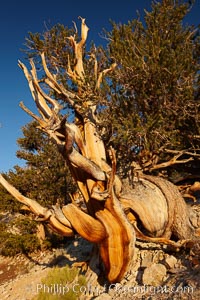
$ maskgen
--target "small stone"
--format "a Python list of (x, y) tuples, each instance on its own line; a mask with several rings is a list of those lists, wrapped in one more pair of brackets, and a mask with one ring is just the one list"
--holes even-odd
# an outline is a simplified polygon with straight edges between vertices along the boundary
[(144, 255), (141, 263), (141, 267), (150, 267), (152, 265), (153, 261), (153, 253), (147, 252), (145, 256)]
[(78, 241), (74, 241), (73, 245), (76, 247), (78, 246)]
[(144, 284), (154, 286), (158, 286), (162, 284), (164, 279), (166, 275), (166, 267), (162, 264), (152, 264), (151, 266), (146, 268), (144, 271), (142, 278), (143, 285)]
[(165, 264), (168, 269), (173, 269), (175, 266), (177, 262), (177, 260), (172, 254), (170, 257), (169, 255), (166, 259), (165, 257)]
[(158, 263), (164, 259), (164, 256), (163, 251), (159, 251), (161, 250), (157, 251), (153, 257), (153, 261), (154, 263)]

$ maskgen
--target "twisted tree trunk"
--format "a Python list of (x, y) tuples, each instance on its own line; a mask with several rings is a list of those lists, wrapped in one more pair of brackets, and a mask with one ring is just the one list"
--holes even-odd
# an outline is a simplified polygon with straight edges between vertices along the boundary
[[(63, 85), (56, 80), (56, 76), (49, 71), (46, 63), (45, 54), (41, 52), (41, 59), (45, 74), (45, 84), (73, 108), (76, 114), (80, 117), (79, 122), (69, 123), (60, 115), (61, 105), (56, 99), (52, 98), (43, 91), (37, 78), (36, 69), (32, 60), (30, 73), (23, 63), (18, 63), (27, 78), (32, 95), (40, 115), (35, 115), (21, 103), (21, 107), (29, 114), (38, 121), (41, 130), (48, 134), (57, 145), (60, 152), (68, 165), (86, 205), (87, 212), (83, 211), (73, 203), (67, 205), (63, 207), (55, 206), (50, 209), (45, 208), (35, 201), (23, 196), (0, 175), (0, 182), (17, 200), (24, 204), (37, 216), (39, 220), (44, 222), (54, 231), (65, 236), (72, 236), (76, 232), (89, 241), (98, 244), (101, 258), (105, 267), (107, 277), (110, 282), (120, 281), (123, 277), (133, 256), (136, 237), (142, 239), (171, 245), (177, 247), (181, 246), (184, 239), (195, 239), (195, 229), (191, 226), (187, 207), (177, 188), (171, 183), (163, 179), (142, 174), (137, 177), (137, 181), (130, 185), (126, 182), (122, 182), (116, 174), (116, 161), (115, 152), (112, 148), (106, 151), (104, 144), (98, 132), (98, 122), (96, 114), (96, 105), (87, 99), (86, 93), (81, 93), (84, 82), (84, 71), (82, 57), (83, 48), (87, 37), (88, 28), (82, 18), (82, 25), (81, 40), (77, 44), (74, 37), (70, 37), (74, 47), (76, 62), (72, 69), (70, 65), (67, 71), (70, 78), (74, 80), (79, 88), (79, 93), (74, 93), (65, 89)], [(103, 76), (114, 68), (115, 64), (96, 75), (96, 83), (95, 90), (99, 88)], [(182, 242), (175, 242), (169, 239), (173, 235)]]

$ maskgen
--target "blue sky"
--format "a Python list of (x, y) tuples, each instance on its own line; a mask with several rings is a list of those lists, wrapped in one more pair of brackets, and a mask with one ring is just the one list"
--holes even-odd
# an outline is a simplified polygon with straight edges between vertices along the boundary
[[(121, 1), (111, 0), (103, 0), (99, 1), (83, 0), (70, 1), (62, 0), (53, 1), (37, 0), (28, 2), (23, 0), (13, 1), (6, 0), (0, 3), (0, 35), (1, 39), (0, 50), (0, 112), (0, 172), (6, 172), (13, 168), (15, 164), (21, 165), (24, 163), (16, 158), (16, 152), (18, 148), (16, 142), (17, 138), (22, 136), (21, 128), (32, 119), (19, 107), (19, 103), (22, 99), (29, 108), (33, 108), (33, 103), (26, 80), (22, 72), (17, 64), (18, 59), (23, 61), (23, 54), (20, 50), (23, 46), (28, 32), (43, 32), (45, 22), (51, 26), (60, 23), (68, 26), (72, 26), (72, 21), (77, 21), (78, 16), (84, 17), (90, 29), (88, 39), (88, 41), (93, 40), (97, 43), (101, 41), (99, 35), (103, 28), (110, 29), (109, 19), (123, 23), (136, 17), (136, 11), (139, 10), (142, 15), (144, 8), (149, 10), (151, 5), (151, 0), (125, 0)], [(196, 0), (196, 4), (187, 19), (187, 23), (196, 25), (200, 23), (200, 0)]]

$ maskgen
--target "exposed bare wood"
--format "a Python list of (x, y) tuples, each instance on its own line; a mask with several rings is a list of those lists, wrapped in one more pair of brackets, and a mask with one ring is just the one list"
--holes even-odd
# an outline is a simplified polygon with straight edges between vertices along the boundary
[(76, 60), (75, 59), (76, 62), (72, 70), (70, 63), (68, 61), (68, 73), (70, 77), (74, 80), (81, 86), (84, 81), (84, 75), (83, 58), (83, 48), (85, 44), (87, 37), (88, 31), (89, 29), (85, 22), (85, 19), (81, 17), (79, 17), (81, 20), (81, 39), (78, 43), (75, 41), (75, 37), (73, 36), (68, 37), (68, 38), (71, 42), (73, 46)]
[(64, 236), (74, 236), (74, 231), (71, 227), (71, 226), (69, 227), (65, 225), (61, 222), (53, 215), (52, 214), (48, 220), (47, 224), (51, 229), (57, 233), (58, 233)]
[(63, 225), (52, 213), (52, 211), (47, 209), (42, 206), (36, 201), (27, 197), (23, 196), (20, 192), (9, 183), (6, 181), (4, 177), (0, 174), (0, 182), (6, 189), (10, 194), (20, 202), (27, 206), (35, 215), (39, 217), (38, 219), (42, 220), (47, 221), (50, 227), (55, 229), (53, 230), (55, 231), (66, 236), (72, 236), (74, 235), (74, 231), (69, 227)]
[(65, 216), (70, 222), (75, 230), (83, 237), (89, 241), (93, 242), (98, 243), (105, 239), (107, 234), (103, 224), (100, 222), (82, 211), (74, 205), (72, 204), (68, 204), (70, 205), (63, 206), (62, 209), (63, 213)]
[[(90, 57), (94, 60), (94, 77), (97, 82), (98, 74), (98, 64), (97, 59), (94, 53), (91, 53)], [(96, 51), (96, 48), (95, 49)]]
[(110, 175), (110, 179), (108, 189), (109, 195), (105, 203), (105, 207), (101, 210), (97, 211), (96, 214), (97, 218), (103, 223), (106, 229), (108, 236), (100, 245), (100, 250), (102, 259), (107, 270), (107, 276), (110, 282), (116, 282), (121, 280), (128, 268), (134, 249), (133, 245), (135, 241), (135, 234), (130, 224), (127, 220), (124, 213), (122, 208), (114, 192), (113, 186), (115, 177), (116, 167), (116, 160), (114, 151), (111, 148), (112, 154), (112, 163), (113, 167)]
[(86, 154), (88, 159), (89, 159), (94, 162), (101, 167), (103, 159), (104, 161), (106, 160), (106, 156), (105, 149), (103, 142), (100, 137), (97, 131), (95, 124), (90, 120), (86, 119), (84, 125), (84, 130), (85, 140), (87, 152)]
[(43, 53), (41, 53), (41, 57), (44, 70), (46, 74), (47, 78), (44, 80), (46, 84), (55, 91), (62, 97), (77, 111), (81, 110), (81, 106), (76, 103), (75, 100), (81, 100), (78, 95), (76, 95), (70, 91), (66, 90), (60, 83), (59, 84), (49, 70), (46, 63), (45, 54)]
[[(165, 226), (168, 222), (168, 208), (165, 197), (160, 189), (158, 188), (152, 183), (147, 180), (141, 180), (141, 181), (134, 184), (134, 188), (127, 187), (125, 191), (120, 195), (120, 201), (125, 210), (129, 211), (133, 209), (133, 212), (138, 215), (140, 220), (150, 236), (162, 236), (165, 230)], [(141, 200), (141, 193), (144, 196)], [(154, 217), (156, 212), (156, 218)]]
[(62, 211), (62, 210), (58, 204), (52, 206), (56, 219), (64, 225), (67, 226), (67, 227), (72, 229), (72, 226), (70, 222), (64, 215)]
[(170, 153), (175, 154), (179, 156), (184, 155), (182, 154), (187, 154), (187, 155), (196, 157), (200, 157), (200, 154), (198, 153), (196, 153), (200, 150), (199, 148), (192, 150), (194, 151), (189, 151), (190, 149), (181, 150), (180, 152), (180, 150), (176, 150), (164, 148), (164, 150), (166, 153)]
[(189, 199), (187, 198), (194, 200), (192, 201), (197, 202), (197, 198), (194, 196), (188, 193), (184, 193), (183, 196), (183, 198)]
[(47, 122), (42, 119), (35, 114), (26, 107), (22, 101), (21, 101), (19, 105), (22, 109), (34, 119), (39, 123), (41, 128), (45, 128), (47, 124)]
[(169, 239), (164, 238), (150, 237), (141, 232), (142, 231), (138, 229), (136, 218), (135, 219), (133, 215), (128, 215), (129, 221), (130, 219), (132, 226), (133, 224), (134, 230), (135, 230), (137, 239), (141, 239), (143, 241), (157, 243), (171, 246), (178, 249), (179, 248), (188, 243), (191, 240), (181, 240), (177, 242), (173, 241)]
[(85, 158), (86, 156), (86, 147), (84, 139), (79, 128), (74, 124), (72, 123), (68, 124), (70, 123), (66, 124), (66, 127), (71, 129), (70, 130), (73, 132), (74, 140), (74, 141), (78, 147), (78, 148), (81, 152), (81, 153)]
[(190, 192), (195, 192), (200, 191), (200, 182), (196, 181), (195, 180), (194, 184), (191, 185), (189, 189)]
[(41, 223), (40, 222), (37, 226), (37, 230), (36, 235), (40, 242), (41, 245), (44, 241), (45, 239), (45, 234), (44, 225)]
[[(195, 181), (193, 184), (189, 184), (179, 185), (178, 187), (184, 198), (191, 199), (195, 202), (197, 202), (198, 195), (200, 191), (200, 183), (199, 181)], [(199, 177), (200, 176), (196, 177), (199, 178)], [(193, 177), (192, 179), (194, 179)]]
[(100, 87), (101, 82), (102, 84), (103, 76), (104, 76), (109, 72), (113, 71), (116, 67), (118, 65), (115, 63), (113, 63), (110, 68), (108, 68), (100, 72), (97, 80), (95, 89), (98, 90)]
[[(48, 111), (49, 109), (47, 102), (52, 105), (53, 109), (53, 111), (58, 112), (62, 109), (62, 106), (55, 100), (50, 97), (43, 91), (38, 82), (38, 80), (35, 65), (33, 61), (34, 60), (30, 60), (30, 63), (32, 68), (31, 72), (33, 79), (33, 83), (35, 87), (35, 90), (37, 90), (39, 95), (41, 96), (40, 105), (41, 103), (43, 108), (44, 106), (44, 112)], [(51, 111), (50, 116), (52, 113), (52, 109), (49, 110)]]
[(0, 182), (9, 193), (20, 202), (28, 207), (34, 213), (38, 216), (42, 216), (47, 219), (50, 217), (51, 213), (50, 211), (43, 207), (37, 202), (36, 201), (24, 196), (14, 187), (0, 174)]
[[(24, 64), (19, 61), (19, 64), (18, 64), (23, 71), (28, 82), (30, 90), (32, 94), (32, 95), (40, 114), (41, 114), (45, 121), (47, 121), (52, 115), (51, 109), (49, 108), (44, 99), (41, 95), (35, 88), (33, 78)], [(33, 70), (35, 69), (34, 66), (33, 62), (32, 64)]]
[(92, 161), (86, 157), (82, 156), (73, 146), (73, 144), (75, 140), (75, 135), (74, 131), (70, 130), (69, 126), (67, 129), (66, 127), (66, 137), (65, 150), (66, 150), (65, 154), (71, 163), (72, 163), (76, 166), (82, 169), (87, 173), (92, 175), (95, 179), (104, 181), (106, 178), (105, 174), (99, 167), (99, 166)]
[(186, 154), (182, 151), (181, 151), (171, 159), (168, 161), (158, 164), (154, 165), (149, 168), (150, 171), (154, 170), (159, 169), (165, 168), (176, 164), (184, 164), (188, 162), (195, 160), (193, 159), (195, 158), (191, 157), (184, 159), (178, 160), (178, 158), (184, 154)]

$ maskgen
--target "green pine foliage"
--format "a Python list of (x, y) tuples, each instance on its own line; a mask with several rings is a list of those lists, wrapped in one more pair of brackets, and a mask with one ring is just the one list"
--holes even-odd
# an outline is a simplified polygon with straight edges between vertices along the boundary
[(14, 256), (21, 253), (22, 254), (29, 254), (39, 250), (40, 248), (41, 250), (39, 241), (35, 235), (31, 234), (27, 234), (23, 235), (18, 234), (6, 233), (5, 231), (0, 233), (1, 243), (2, 241), (1, 250), (1, 255), (8, 256)]
[(113, 92), (111, 96), (110, 106), (107, 113), (110, 117), (109, 125), (111, 134), (109, 142), (113, 143), (117, 149), (123, 162), (127, 162), (134, 159), (134, 154), (131, 150), (131, 145), (139, 145), (142, 149), (159, 154), (163, 161), (168, 158), (162, 155), (162, 149), (166, 147), (178, 150), (199, 148), (199, 138), (195, 139), (200, 133), (199, 110), (200, 105), (199, 92), (199, 51), (200, 47), (199, 40), (199, 30), (184, 24), (184, 19), (190, 9), (187, 1), (181, 1), (164, 0), (159, 2), (153, 1), (151, 12), (145, 11), (144, 23), (139, 19), (130, 21), (126, 24), (120, 24), (112, 23), (113, 29), (108, 35), (111, 42), (109, 44), (110, 54), (118, 64), (112, 83)]
[[(62, 157), (58, 152), (56, 146), (52, 143), (48, 137), (43, 134), (39, 129), (38, 131), (36, 122), (31, 122), (22, 128), (23, 136), (17, 140), (20, 150), (17, 151), (17, 156), (27, 162), (25, 167), (14, 166), (14, 170), (10, 170), (5, 176), (8, 181), (12, 184), (24, 195), (32, 199), (39, 201), (41, 205), (50, 206), (57, 202), (63, 205), (70, 202), (69, 193), (73, 192), (76, 188), (72, 180), (72, 178), (66, 165)], [(11, 211), (19, 211), (21, 205), (12, 200), (14, 199), (0, 186), (0, 196), (2, 200), (0, 206), (0, 211), (10, 210)]]
[(14, 172), (10, 171), (9, 176), (16, 187), (26, 196), (38, 201), (45, 206), (50, 206), (58, 202), (63, 205), (70, 201), (69, 194), (75, 190), (75, 186), (70, 173), (62, 157), (59, 153), (55, 145), (51, 142), (49, 138), (42, 133), (39, 129), (37, 129), (36, 122), (32, 122), (23, 127), (23, 137), (17, 140), (20, 147), (20, 151), (17, 151), (17, 155), (20, 159), (24, 159), (26, 162), (26, 168), (16, 167)]
[(0, 238), (1, 242), (0, 253), (5, 256), (14, 256), (20, 253), (27, 254), (32, 253), (42, 248), (41, 247), (40, 243), (36, 235), (36, 222), (27, 217), (23, 217), (25, 216), (15, 218), (11, 218), (11, 215), (7, 217), (7, 220), (5, 220), (5, 216), (0, 215)]
[[(76, 187), (72, 179), (68, 169), (62, 157), (58, 152), (56, 146), (42, 132), (37, 129), (36, 122), (31, 122), (22, 128), (23, 136), (18, 141), (19, 149), (16, 155), (27, 163), (25, 167), (15, 166), (14, 170), (10, 170), (5, 176), (7, 180), (21, 192), (25, 196), (38, 201), (42, 205), (46, 207), (51, 207), (51, 205), (58, 203), (65, 206), (70, 200), (69, 193), (75, 192)], [(57, 235), (47, 231), (46, 240), (41, 244), (36, 236), (37, 222), (31, 219), (30, 211), (22, 210), (22, 205), (18, 202), (0, 186), (0, 211), (2, 214), (0, 221), (0, 226), (2, 230), (0, 234), (1, 246), (1, 254), (12, 256), (18, 253), (31, 253), (40, 249), (56, 247), (65, 241), (65, 237), (58, 237)], [(10, 217), (14, 221), (9, 221), (9, 224), (5, 223), (3, 216), (8, 211), (17, 216), (14, 219)], [(13, 226), (17, 232), (13, 233)], [(20, 219), (17, 213), (22, 214)]]

